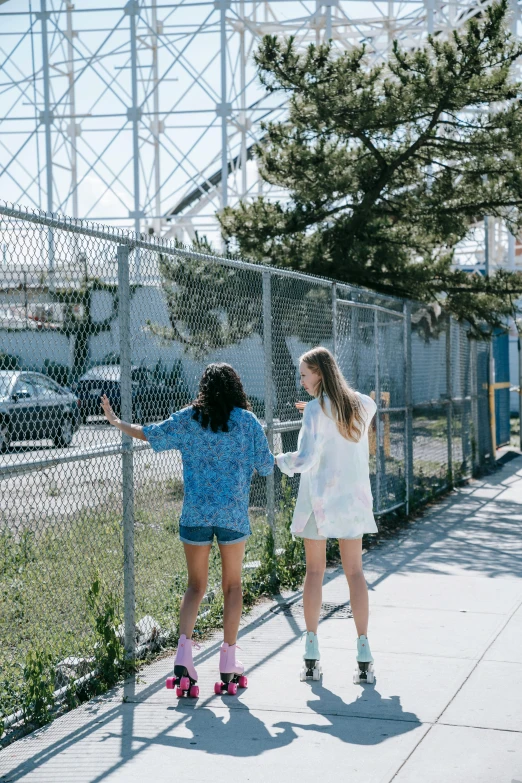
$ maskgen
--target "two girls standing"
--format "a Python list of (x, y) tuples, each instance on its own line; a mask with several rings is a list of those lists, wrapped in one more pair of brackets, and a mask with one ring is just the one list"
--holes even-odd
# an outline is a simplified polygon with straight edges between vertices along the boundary
[[(250, 483), (254, 469), (266, 477), (275, 463), (260, 423), (252, 412), (239, 377), (229, 364), (209, 364), (201, 379), (198, 396), (191, 405), (161, 423), (142, 426), (123, 422), (115, 415), (106, 396), (101, 401), (107, 420), (127, 435), (149, 442), (154, 451), (177, 449), (182, 453), (184, 476), (184, 501), (179, 531), (187, 562), (188, 585), (180, 607), (180, 637), (174, 668), (174, 677), (167, 680), (167, 687), (177, 687), (177, 695), (198, 696), (197, 675), (192, 658), (192, 635), (199, 608), (207, 588), (209, 553), (215, 535), (222, 559), (222, 583), (224, 598), (224, 641), (220, 651), (220, 679), (214, 690), (220, 694), (225, 687), (231, 694), (247, 684), (243, 666), (236, 656), (236, 642), (242, 608), (241, 574), (246, 540), (251, 532), (248, 514)], [(359, 668), (369, 668), (368, 681), (372, 681), (371, 657), (366, 636), (368, 617), (368, 593), (362, 569), (362, 534), (377, 532), (373, 517), (368, 465), (368, 426), (376, 408), (373, 400), (350, 389), (342, 376), (332, 355), (322, 347), (304, 354), (300, 362), (301, 384), (315, 399), (306, 406), (297, 451), (276, 456), (278, 467), (288, 475), (303, 473), (291, 531), (305, 539), (307, 569), (304, 592), (306, 626), (305, 676), (321, 677), (317, 633), (328, 537), (339, 538), (343, 565), (349, 584), (352, 608), (357, 630)]]

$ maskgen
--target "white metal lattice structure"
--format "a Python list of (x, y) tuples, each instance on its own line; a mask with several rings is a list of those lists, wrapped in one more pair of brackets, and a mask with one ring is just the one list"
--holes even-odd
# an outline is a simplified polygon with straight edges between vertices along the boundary
[[(194, 238), (196, 231), (218, 241), (215, 210), (262, 191), (250, 150), (260, 135), (260, 121), (281, 116), (285, 110), (281, 97), (266, 95), (257, 80), (251, 54), (266, 33), (294, 35), (301, 44), (332, 38), (336, 46), (346, 48), (364, 42), (374, 59), (385, 58), (395, 37), (406, 47), (419, 45), (429, 32), (447, 34), (483, 9), (491, 0), (424, 0), (273, 0), (264, 3), (247, 0), (188, 0), (182, 3), (165, 0), (77, 0), (74, 5), (67, 0), (0, 0), (0, 185), (3, 197), (17, 203), (156, 233), (167, 233), (183, 240)], [(518, 8), (513, 0), (513, 28), (517, 26)]]

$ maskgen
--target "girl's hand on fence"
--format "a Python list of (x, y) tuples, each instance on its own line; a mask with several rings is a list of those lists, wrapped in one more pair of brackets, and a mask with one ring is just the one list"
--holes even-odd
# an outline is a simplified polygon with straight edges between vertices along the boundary
[(296, 407), (298, 411), (303, 412), (307, 404), (306, 402), (302, 402), (300, 401), (295, 403), (295, 407)]
[(104, 394), (101, 398), (101, 405), (103, 409), (104, 414), (110, 424), (114, 425), (117, 420), (117, 418), (113, 410), (108, 397)]

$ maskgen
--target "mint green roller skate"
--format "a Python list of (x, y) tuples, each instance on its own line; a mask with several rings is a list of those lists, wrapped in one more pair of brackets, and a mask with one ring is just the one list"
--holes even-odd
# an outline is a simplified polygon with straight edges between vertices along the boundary
[(374, 660), (371, 654), (370, 647), (366, 635), (362, 635), (357, 638), (357, 668), (354, 673), (353, 678), (353, 684), (366, 683), (371, 684), (375, 682), (375, 676), (373, 664)]
[(318, 640), (317, 634), (310, 632), (306, 632), (302, 636), (306, 636), (305, 645), (305, 650), (303, 654), (304, 664), (300, 673), (300, 681), (303, 682), (309, 679), (319, 681), (322, 675), (322, 668), (319, 662), (320, 658)]

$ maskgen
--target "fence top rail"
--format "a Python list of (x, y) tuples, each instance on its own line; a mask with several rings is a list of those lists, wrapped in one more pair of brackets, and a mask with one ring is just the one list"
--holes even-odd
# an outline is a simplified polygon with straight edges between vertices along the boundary
[(131, 230), (117, 228), (34, 209), (24, 208), (17, 205), (12, 205), (0, 200), (0, 216), (18, 220), (95, 238), (127, 246), (132, 250), (137, 248), (171, 256), (175, 256), (216, 263), (229, 267), (261, 273), (266, 272), (272, 275), (292, 278), (327, 287), (341, 286), (346, 290), (363, 295), (402, 303), (405, 299), (355, 286), (348, 283), (287, 269), (230, 258), (220, 255), (204, 253), (177, 245), (166, 239), (158, 237), (151, 239), (144, 239)]
[(402, 311), (395, 310), (378, 305), (370, 303), (366, 303), (356, 302), (349, 300), (337, 299), (337, 305), (359, 308), (364, 309), (370, 309), (373, 311), (380, 311), (395, 316), (400, 319), (403, 319), (405, 317), (405, 313), (401, 310)]

